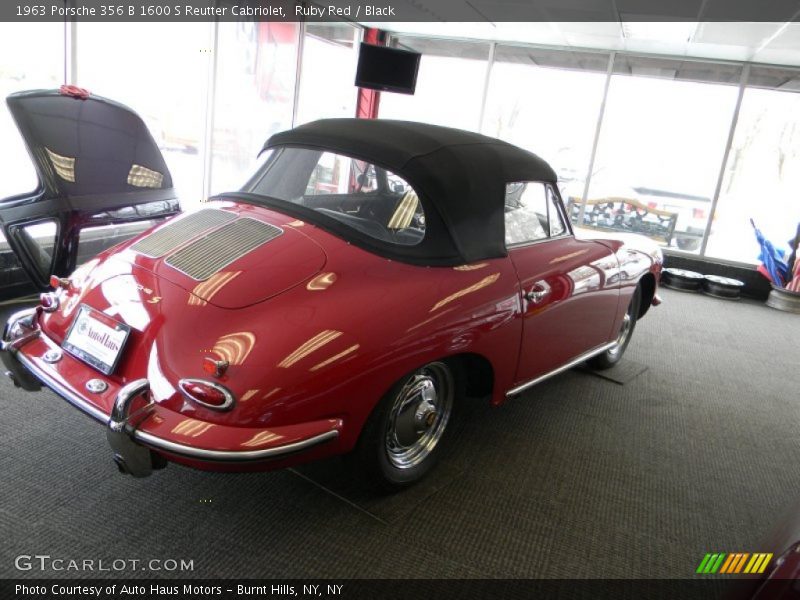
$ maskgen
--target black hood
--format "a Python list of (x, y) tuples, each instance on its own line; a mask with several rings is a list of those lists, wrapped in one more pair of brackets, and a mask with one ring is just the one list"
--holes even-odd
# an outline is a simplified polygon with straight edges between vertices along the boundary
[(90, 95), (83, 97), (62, 94), (57, 90), (36, 90), (12, 94), (7, 99), (7, 104), (28, 148), (46, 195), (68, 199), (101, 195), (107, 198), (119, 195), (122, 203), (130, 203), (131, 195), (163, 196), (168, 189), (172, 195), (172, 179), (163, 157), (154, 140), (141, 118), (126, 106), (98, 96)]

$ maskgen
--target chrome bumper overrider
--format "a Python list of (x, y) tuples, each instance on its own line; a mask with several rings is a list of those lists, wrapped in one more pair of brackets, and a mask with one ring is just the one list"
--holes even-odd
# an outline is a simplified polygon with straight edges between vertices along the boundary
[(121, 471), (140, 478), (150, 475), (154, 467), (158, 468), (160, 456), (154, 457), (151, 449), (200, 461), (238, 463), (273, 459), (300, 452), (338, 437), (338, 429), (333, 429), (309, 438), (280, 446), (254, 450), (218, 450), (199, 448), (178, 443), (148, 433), (137, 428), (149, 416), (156, 406), (152, 401), (132, 412), (135, 399), (148, 395), (150, 387), (147, 379), (136, 380), (120, 388), (115, 400), (110, 417), (102, 411), (40, 369), (18, 349), (42, 335), (37, 323), (38, 309), (30, 309), (13, 314), (5, 325), (0, 343), (0, 357), (8, 375), (17, 386), (29, 391), (37, 391), (44, 385), (75, 407), (106, 426), (107, 439), (114, 452), (114, 459)]

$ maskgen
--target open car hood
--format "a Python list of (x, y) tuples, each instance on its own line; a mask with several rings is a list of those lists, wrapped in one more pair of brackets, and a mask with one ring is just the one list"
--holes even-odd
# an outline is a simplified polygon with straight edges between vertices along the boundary
[(104, 98), (77, 91), (63, 93), (58, 90), (34, 90), (12, 94), (7, 99), (8, 106), (32, 158), (46, 195), (66, 199), (103, 196), (104, 207), (127, 206), (139, 202), (131, 196), (143, 194), (156, 198), (174, 197), (172, 178), (159, 148), (141, 118), (126, 106)]

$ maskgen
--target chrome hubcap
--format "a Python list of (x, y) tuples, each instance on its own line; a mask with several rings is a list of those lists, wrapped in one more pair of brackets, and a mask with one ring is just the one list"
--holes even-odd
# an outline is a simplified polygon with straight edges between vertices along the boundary
[(618, 354), (624, 346), (630, 334), (633, 320), (630, 314), (626, 313), (623, 319), (622, 325), (617, 339), (615, 345), (607, 351), (612, 355), (612, 356)]
[(452, 376), (446, 365), (437, 362), (429, 364), (412, 375), (396, 396), (389, 415), (385, 439), (385, 446), (388, 458), (392, 465), (401, 469), (412, 468), (425, 460), (437, 445), (446, 427), (452, 408), (454, 390)]

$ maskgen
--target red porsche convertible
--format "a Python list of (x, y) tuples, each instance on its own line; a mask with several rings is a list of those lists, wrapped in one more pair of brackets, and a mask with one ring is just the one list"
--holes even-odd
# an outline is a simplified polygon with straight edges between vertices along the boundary
[[(451, 416), (465, 396), (487, 396), (496, 405), (547, 378), (586, 361), (607, 368), (621, 359), (638, 320), (656, 303), (661, 251), (645, 238), (597, 239), (576, 236), (565, 214), (552, 168), (538, 156), (501, 141), (465, 131), (400, 121), (340, 119), (318, 121), (273, 135), (265, 144), (263, 164), (242, 190), (212, 198), (198, 210), (163, 219), (179, 211), (168, 168), (140, 117), (122, 105), (92, 95), (39, 91), (15, 94), (7, 100), (34, 160), (41, 184), (37, 192), (0, 202), (0, 218), (9, 245), (33, 281), (45, 289), (38, 307), (14, 315), (4, 327), (1, 356), (12, 382), (27, 390), (49, 389), (103, 425), (119, 470), (141, 478), (172, 461), (207, 470), (265, 470), (350, 452), (375, 483), (392, 490), (417, 482), (434, 464)], [(159, 220), (151, 229), (100, 253), (75, 270), (86, 232), (144, 219)], [(41, 222), (56, 223), (56, 237), (47, 245), (34, 234)]]

